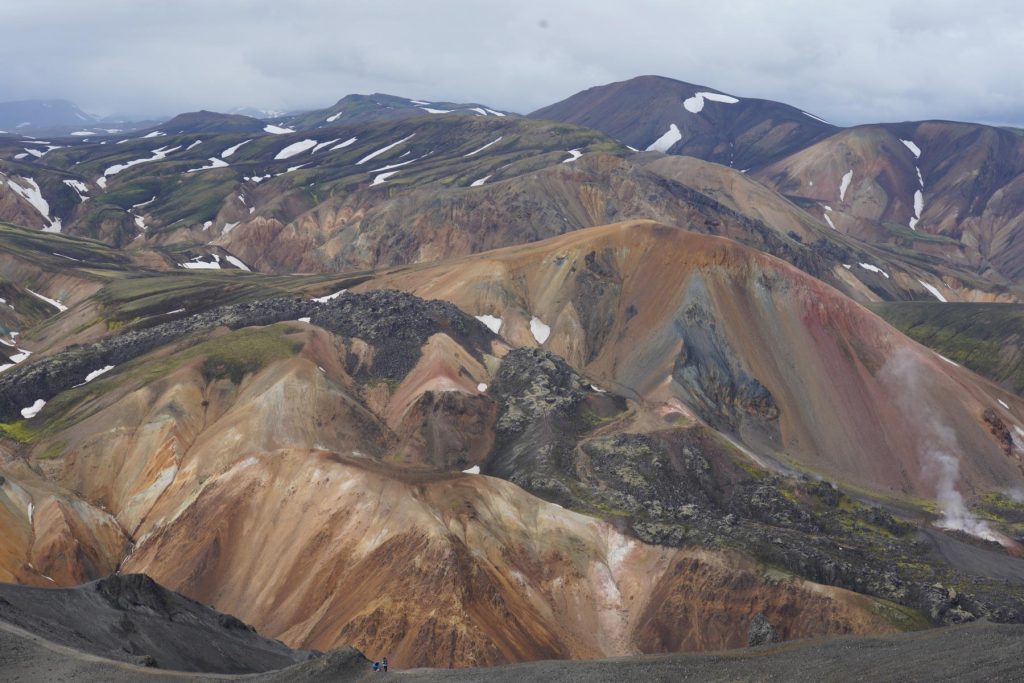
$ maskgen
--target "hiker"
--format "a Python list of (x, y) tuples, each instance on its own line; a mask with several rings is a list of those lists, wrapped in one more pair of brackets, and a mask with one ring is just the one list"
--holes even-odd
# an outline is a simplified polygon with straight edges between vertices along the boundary
[(372, 670), (375, 672), (379, 672), (381, 669), (381, 662), (379, 661), (374, 661), (372, 665)]
[(388, 671), (388, 660), (385, 656), (382, 660), (382, 669), (383, 673)]

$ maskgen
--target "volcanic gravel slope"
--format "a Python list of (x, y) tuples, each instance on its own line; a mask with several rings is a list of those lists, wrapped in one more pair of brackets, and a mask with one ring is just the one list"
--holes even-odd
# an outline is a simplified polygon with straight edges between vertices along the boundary
[(164, 588), (145, 575), (129, 574), (113, 576), (73, 588), (37, 588), (0, 584), (0, 620), (64, 646), (102, 657), (166, 669), (214, 673), (250, 673), (282, 668), (311, 657), (313, 653), (291, 650), (280, 643), (260, 637), (253, 629), (235, 618), (215, 611)]
[[(814, 683), (824, 680), (896, 680), (912, 682), (951, 681), (1005, 682), (1019, 680), (1023, 672), (1019, 656), (1024, 627), (1018, 626), (980, 623), (888, 637), (849, 637), (801, 641), (729, 653), (662, 655), (587, 661), (548, 661), (481, 669), (443, 670), (391, 668), (390, 676), (421, 683), (551, 681), (555, 683), (617, 683), (624, 680), (647, 680), (667, 683), (684, 680), (715, 681), (754, 681), (775, 680)], [(382, 674), (372, 673), (370, 661), (351, 650), (332, 651), (322, 657), (278, 671), (241, 678), (230, 676), (209, 677), (199, 674), (190, 676), (121, 664), (79, 653), (0, 624), (0, 674), (25, 683), (61, 682), (114, 683), (142, 681), (229, 680), (346, 683), (351, 681), (378, 680)]]

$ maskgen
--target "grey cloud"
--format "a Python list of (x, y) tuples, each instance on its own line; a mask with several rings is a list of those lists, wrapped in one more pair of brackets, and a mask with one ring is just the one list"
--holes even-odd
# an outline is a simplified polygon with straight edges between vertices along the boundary
[(4, 0), (0, 5), (0, 41), (9, 57), (0, 73), (0, 100), (64, 96), (97, 113), (168, 114), (201, 108), (223, 109), (244, 105), (284, 109), (326, 106), (346, 93), (382, 91), (416, 98), (482, 101), (492, 106), (526, 112), (591, 86), (653, 72), (741, 95), (786, 101), (840, 124), (906, 119), (941, 118), (1024, 124), (1024, 91), (1018, 87), (1019, 65), (1024, 62), (1024, 21), (1013, 1), (976, 2), (966, 11), (961, 1), (827, 2), (798, 0), (721, 2), (658, 0), (595, 3), (578, 0), (509, 3), (436, 0), (430, 2), (297, 0)]

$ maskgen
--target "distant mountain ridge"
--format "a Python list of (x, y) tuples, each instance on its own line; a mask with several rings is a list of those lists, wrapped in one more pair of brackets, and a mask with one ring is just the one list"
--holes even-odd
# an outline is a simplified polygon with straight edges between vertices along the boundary
[(0, 102), (0, 128), (9, 132), (25, 129), (37, 129), (62, 126), (87, 126), (98, 121), (98, 118), (86, 113), (69, 100), (28, 100), (5, 102)]
[(735, 97), (711, 88), (659, 76), (641, 76), (626, 81), (590, 88), (561, 101), (533, 112), (530, 117), (574, 123), (598, 129), (641, 151), (648, 150), (692, 156), (740, 169), (758, 166), (803, 147), (836, 131), (837, 127), (792, 106), (767, 100)]
[(456, 103), (444, 101), (428, 101), (412, 99), (380, 93), (374, 93), (369, 95), (349, 94), (339, 100), (332, 106), (279, 118), (281, 124), (300, 130), (320, 128), (336, 125), (434, 115), (459, 114), (484, 117), (489, 116), (503, 117), (509, 114), (477, 103)]

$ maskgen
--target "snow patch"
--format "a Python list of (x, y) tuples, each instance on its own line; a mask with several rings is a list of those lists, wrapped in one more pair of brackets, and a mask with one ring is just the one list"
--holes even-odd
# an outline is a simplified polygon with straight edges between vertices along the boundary
[(477, 387), (478, 391), (483, 392), (487, 391), (488, 385), (485, 383), (478, 383)]
[[(152, 151), (152, 157), (138, 159), (120, 164), (116, 164), (109, 167), (104, 171), (104, 177), (116, 175), (126, 169), (136, 165), (164, 159), (169, 154), (180, 149), (180, 145), (172, 148), (162, 147)], [(105, 187), (105, 183), (101, 186)]]
[(578, 149), (573, 149), (566, 152), (572, 156), (569, 159), (563, 160), (562, 163), (568, 163), (572, 162), (576, 160), (582, 156), (582, 152)]
[(485, 150), (495, 144), (499, 142), (503, 139), (503, 136), (499, 136), (498, 138), (486, 144), (481, 147), (470, 152), (462, 156), (467, 157), (475, 155), (480, 152)]
[(317, 153), (321, 148), (328, 146), (340, 140), (340, 138), (338, 138), (323, 142), (318, 144), (313, 148), (312, 153), (313, 154)]
[(921, 280), (917, 281), (936, 298), (941, 302), (945, 303), (949, 302), (947, 300), (940, 292), (937, 288)]
[(214, 262), (203, 261), (204, 256), (198, 256), (188, 262), (177, 264), (181, 267), (188, 269), (221, 269), (220, 258), (217, 254), (210, 255), (214, 258)]
[(43, 232), (59, 233), (62, 227), (60, 218), (50, 218), (49, 203), (43, 197), (39, 185), (31, 178), (23, 177), (22, 180), (27, 186), (22, 186), (16, 183), (12, 180), (7, 180), (8, 187), (18, 195), (27, 201), (49, 222), (48, 226), (43, 228)]
[(373, 181), (372, 180), (371, 186), (374, 186), (382, 184), (390, 177), (396, 175), (400, 171), (391, 171), (376, 175)]
[(296, 132), (293, 129), (282, 127), (271, 124), (267, 124), (264, 128), (264, 131), (268, 133), (278, 135), (292, 133)]
[(827, 212), (824, 215), (824, 219), (827, 223), (831, 229), (836, 230), (836, 228)]
[(115, 365), (107, 365), (107, 366), (91, 372), (87, 374), (82, 384), (76, 386), (81, 386), (90, 382), (100, 376), (114, 369)]
[(52, 299), (36, 292), (32, 290), (26, 288), (26, 291), (38, 298), (48, 303), (58, 309), (59, 313), (68, 310), (67, 306), (63, 305), (59, 300)]
[(1010, 409), (1010, 406), (1002, 400), (1001, 399), (997, 399), (998, 403), (1004, 408), (1008, 410)]
[(212, 157), (207, 160), (211, 163), (206, 166), (196, 168), (187, 170), (186, 173), (191, 173), (218, 168), (223, 168), (229, 166), (228, 162), (216, 157)]
[(220, 156), (223, 158), (226, 158), (232, 155), (242, 146), (252, 141), (252, 139), (249, 139), (228, 148), (222, 152)]
[(288, 159), (317, 146), (318, 142), (314, 139), (304, 139), (304, 140), (290, 144), (278, 152), (273, 159), (280, 160)]
[(650, 151), (667, 152), (668, 149), (677, 142), (682, 139), (682, 135), (676, 124), (673, 123), (665, 133), (647, 147), (645, 151)]
[(846, 192), (852, 180), (853, 175), (853, 171), (851, 168), (842, 178), (840, 188), (840, 200), (844, 201)]
[(921, 190), (916, 190), (914, 196), (914, 208), (915, 216), (910, 221), (910, 225), (911, 229), (917, 229), (914, 227), (920, 219), (924, 204), (923, 191)]
[(921, 154), (921, 150), (913, 141), (909, 140), (901, 139), (900, 142), (908, 148), (915, 158), (915, 159), (919, 159)]
[(538, 344), (542, 344), (550, 337), (550, 327), (544, 323), (534, 315), (530, 321), (530, 329), (533, 336)]
[(453, 110), (444, 110), (434, 109), (427, 107), (423, 106), (418, 108), (420, 108), (430, 114), (444, 114), (451, 113)]
[(202, 144), (202, 140), (197, 140), (191, 144), (187, 147), (186, 146), (185, 151), (188, 151)]
[(321, 303), (325, 303), (329, 301), (337, 298), (343, 294), (347, 292), (347, 289), (341, 289), (335, 293), (312, 299), (315, 302)]
[(477, 316), (474, 317), (486, 326), (495, 334), (499, 334), (501, 328), (503, 323), (503, 318), (494, 316), (487, 314), (483, 315)]
[(354, 143), (358, 139), (355, 137), (353, 137), (331, 148), (329, 151), (332, 151), (344, 148)]
[(142, 139), (154, 138), (167, 135), (165, 132), (159, 131), (154, 131), (142, 137)]
[(859, 263), (858, 265), (862, 268), (869, 271), (883, 275), (888, 280), (890, 276), (885, 271), (878, 267), (871, 264), (865, 263)]
[(330, 116), (326, 117), (325, 121), (328, 122), (332, 123), (338, 119), (342, 114), (343, 112), (340, 111)]
[(21, 409), (21, 415), (26, 419), (30, 419), (36, 416), (42, 409), (46, 405), (46, 401), (42, 399), (37, 399), (31, 406)]
[(718, 93), (702, 91), (696, 93), (691, 97), (684, 100), (684, 107), (690, 112), (695, 114), (700, 112), (704, 108), (705, 100), (722, 103), (733, 104), (738, 103), (739, 99), (734, 97)]
[(480, 475), (480, 468), (478, 464), (467, 469), (461, 472), (465, 474), (476, 475)]
[(226, 255), (224, 259), (239, 269), (247, 272), (251, 272), (251, 270), (246, 264), (236, 257), (231, 255)]
[(488, 175), (474, 181), (470, 185), (470, 187), (478, 187), (484, 185), (486, 182), (493, 175)]
[(356, 162), (356, 165), (360, 165), (396, 147), (412, 138), (416, 134), (414, 133), (396, 142), (390, 144), (373, 152)]
[(805, 111), (801, 111), (802, 114), (818, 121), (824, 123), (831, 125), (830, 123), (819, 117), (809, 113)]

